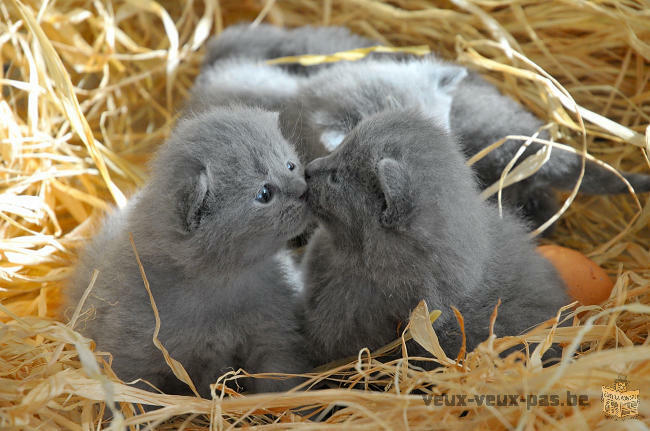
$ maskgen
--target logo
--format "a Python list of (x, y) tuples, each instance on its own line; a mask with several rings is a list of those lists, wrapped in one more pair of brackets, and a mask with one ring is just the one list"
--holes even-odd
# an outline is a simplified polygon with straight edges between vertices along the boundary
[(628, 382), (625, 376), (620, 376), (615, 380), (614, 385), (602, 386), (602, 391), (603, 411), (607, 417), (625, 419), (634, 418), (638, 416), (639, 397), (639, 390), (628, 390)]

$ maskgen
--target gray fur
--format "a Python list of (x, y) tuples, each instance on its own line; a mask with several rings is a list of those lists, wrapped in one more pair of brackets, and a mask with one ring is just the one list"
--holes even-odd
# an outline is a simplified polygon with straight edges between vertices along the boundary
[[(250, 372), (277, 372), (300, 373), (310, 368), (300, 354), (303, 342), (294, 316), (296, 279), (289, 269), (283, 245), (304, 228), (308, 212), (304, 198), (306, 186), (297, 156), (282, 137), (277, 127), (277, 115), (257, 109), (237, 108), (215, 108), (181, 120), (169, 140), (160, 150), (152, 165), (150, 180), (130, 201), (125, 209), (116, 211), (109, 216), (102, 230), (85, 249), (70, 286), (68, 305), (74, 306), (87, 286), (93, 269), (99, 269), (100, 275), (85, 308), (96, 307), (96, 317), (81, 324), (80, 331), (96, 341), (99, 349), (113, 353), (113, 368), (121, 379), (145, 378), (167, 392), (187, 393), (187, 388), (172, 375), (161, 354), (152, 343), (154, 316), (128, 237), (132, 233), (163, 322), (159, 337), (172, 356), (184, 365), (202, 395), (209, 396), (208, 386), (227, 370), (243, 368)], [(296, 384), (296, 380), (243, 379), (244, 389), (253, 392), (284, 390)], [(266, 183), (273, 185), (274, 195), (266, 205), (253, 201), (259, 189)], [(297, 164), (292, 172), (287, 167), (288, 160)]]
[(226, 58), (203, 68), (195, 83), (190, 99), (186, 107), (186, 112), (191, 114), (199, 112), (213, 106), (225, 106), (236, 104), (263, 108), (270, 111), (281, 111), (297, 94), (299, 83), (305, 78), (291, 74), (285, 70), (274, 66), (268, 65), (263, 61), (243, 58)]
[[(463, 313), (469, 350), (487, 338), (490, 317), (499, 297), (502, 302), (495, 328), (497, 336), (515, 335), (554, 316), (558, 309), (569, 302), (564, 285), (552, 265), (538, 254), (520, 222), (508, 214), (501, 220), (495, 207), (481, 200), (472, 172), (466, 165), (456, 141), (446, 131), (438, 115), (434, 117), (417, 109), (404, 110), (392, 109), (362, 119), (333, 153), (310, 162), (305, 170), (308, 186), (308, 204), (322, 225), (309, 243), (304, 259), (305, 295), (305, 330), (313, 362), (323, 363), (357, 353), (363, 346), (374, 350), (396, 338), (398, 325), (407, 321), (410, 311), (424, 298), (430, 308), (444, 311), (434, 325), (444, 350), (451, 358), (459, 351), (461, 340), (459, 328), (449, 306), (455, 306)], [(410, 354), (423, 352), (410, 344)]]
[(297, 94), (298, 86), (304, 79), (303, 74), (316, 71), (316, 66), (308, 69), (298, 65), (274, 66), (266, 64), (266, 60), (280, 57), (307, 54), (324, 54), (349, 49), (374, 45), (373, 41), (353, 34), (345, 27), (316, 27), (306, 26), (293, 29), (287, 29), (266, 24), (254, 26), (247, 24), (237, 24), (229, 27), (209, 41), (202, 68), (193, 89), (184, 113), (192, 114), (213, 106), (224, 106), (235, 104), (258, 107), (273, 111), (281, 111)]
[[(336, 52), (377, 45), (380, 43), (351, 33), (346, 27), (323, 27), (303, 26), (292, 29), (288, 29), (265, 24), (260, 24), (254, 27), (248, 24), (238, 24), (227, 28), (220, 34), (209, 41), (203, 67), (209, 67), (216, 62), (231, 58), (244, 58), (260, 60), (266, 60), (283, 57), (310, 54), (330, 54)], [(292, 73), (301, 74), (310, 74), (322, 68), (315, 66), (305, 67), (295, 64), (281, 65)]]
[(342, 63), (315, 75), (302, 83), (298, 95), (280, 114), (280, 126), (284, 135), (294, 143), (305, 163), (327, 154), (339, 144), (342, 140), (362, 119), (384, 110), (399, 109), (419, 109), (430, 114), (436, 113), (445, 120), (445, 128), (449, 125), (449, 110), (439, 110), (440, 105), (448, 107), (452, 100), (454, 88), (468, 73), (464, 68), (432, 59), (427, 61), (415, 60), (404, 62), (381, 60), (371, 60), (361, 63)]
[[(544, 123), (475, 73), (430, 57), (400, 62), (380, 60), (338, 64), (311, 77), (303, 83), (296, 99), (281, 114), (281, 127), (286, 137), (294, 142), (305, 163), (326, 154), (364, 118), (394, 107), (419, 109), (426, 112), (436, 107), (439, 82), (440, 69), (457, 70), (458, 76), (464, 78), (454, 91), (450, 119), (450, 129), (458, 138), (467, 156), (472, 156), (491, 144), (510, 134), (533, 135)], [(557, 210), (557, 201), (551, 188), (570, 190), (576, 183), (581, 165), (581, 156), (555, 149), (546, 164), (532, 177), (504, 189), (504, 202), (511, 208), (519, 211), (536, 226), (543, 223)], [(523, 142), (509, 140), (501, 147), (491, 152), (475, 165), (481, 186), (486, 187), (498, 180), (502, 172)], [(580, 191), (589, 194), (604, 194), (623, 193), (628, 189), (615, 175), (594, 163), (588, 163)], [(637, 192), (650, 192), (650, 175), (624, 174)], [(540, 149), (543, 145), (533, 143), (519, 161)], [(546, 132), (541, 132), (540, 137), (547, 138)]]

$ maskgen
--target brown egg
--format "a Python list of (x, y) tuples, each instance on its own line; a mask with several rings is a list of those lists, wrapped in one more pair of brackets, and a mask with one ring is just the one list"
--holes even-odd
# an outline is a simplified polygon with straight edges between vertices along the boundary
[(608, 299), (614, 284), (605, 271), (594, 262), (579, 252), (575, 250), (555, 245), (544, 245), (538, 247), (537, 251), (543, 256), (553, 263), (562, 278), (566, 283), (569, 296), (578, 301), (584, 305), (592, 305), (599, 304)]

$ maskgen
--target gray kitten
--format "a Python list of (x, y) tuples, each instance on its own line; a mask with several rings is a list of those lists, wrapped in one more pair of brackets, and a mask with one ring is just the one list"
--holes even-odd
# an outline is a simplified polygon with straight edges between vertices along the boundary
[[(330, 155), (312, 161), (305, 169), (308, 186), (308, 204), (322, 225), (311, 240), (304, 258), (305, 296), (305, 330), (313, 362), (323, 363), (357, 353), (363, 346), (374, 350), (396, 338), (398, 325), (407, 321), (410, 311), (424, 298), (430, 309), (440, 309), (444, 314), (433, 324), (445, 351), (451, 358), (459, 351), (461, 340), (459, 327), (449, 306), (456, 306), (464, 315), (467, 345), (470, 350), (487, 338), (490, 316), (499, 298), (502, 302), (495, 328), (497, 336), (516, 335), (554, 316), (558, 309), (569, 302), (564, 285), (552, 265), (538, 254), (520, 222), (508, 214), (502, 220), (494, 206), (481, 200), (474, 177), (454, 139), (439, 120), (417, 109), (385, 111), (362, 119)], [(409, 345), (410, 355), (423, 352), (414, 345)]]
[[(438, 101), (438, 76), (445, 74), (453, 80), (463, 76), (452, 95), (452, 105), (449, 117), (450, 130), (456, 135), (468, 158), (509, 134), (532, 136), (544, 123), (510, 98), (501, 94), (495, 87), (473, 72), (430, 57), (405, 61), (373, 60), (351, 63), (342, 63), (321, 71), (303, 83), (297, 97), (280, 115), (281, 127), (285, 136), (294, 142), (305, 163), (334, 149), (361, 120), (376, 113), (395, 108), (416, 108), (426, 112), (436, 108)], [(546, 164), (534, 176), (503, 189), (503, 198), (506, 205), (518, 211), (535, 226), (542, 224), (558, 209), (557, 201), (552, 188), (566, 190), (574, 186), (580, 172), (581, 156), (555, 149)], [(523, 142), (510, 140), (474, 165), (482, 188), (495, 183)], [(594, 163), (588, 162), (580, 191), (589, 194), (603, 194), (624, 193), (627, 189), (623, 182), (610, 172)], [(637, 192), (650, 192), (650, 176), (639, 174), (623, 174)], [(533, 143), (519, 160), (523, 159), (542, 148), (542, 144)], [(542, 132), (539, 137), (548, 138), (547, 132)], [(456, 77), (448, 71), (456, 69)]]
[[(208, 67), (216, 62), (231, 58), (242, 58), (260, 60), (266, 60), (283, 57), (310, 54), (330, 54), (336, 52), (377, 45), (380, 43), (351, 33), (346, 27), (321, 27), (305, 26), (289, 29), (266, 24), (261, 24), (254, 26), (247, 24), (237, 24), (229, 27), (208, 42), (206, 55), (204, 59), (204, 68)], [(296, 74), (309, 74), (323, 68), (319, 66), (306, 67), (296, 64), (284, 64), (280, 67)]]
[[(281, 135), (277, 126), (277, 115), (257, 109), (215, 108), (181, 120), (169, 140), (160, 150), (152, 166), (150, 180), (123, 210), (116, 211), (83, 253), (69, 290), (69, 305), (75, 305), (87, 286), (93, 269), (100, 269), (99, 277), (85, 307), (96, 307), (94, 319), (87, 321), (81, 331), (96, 341), (99, 349), (113, 353), (113, 367), (119, 377), (126, 380), (144, 378), (168, 393), (185, 393), (188, 389), (172, 375), (161, 354), (153, 345), (154, 316), (128, 237), (132, 233), (156, 302), (162, 323), (159, 338), (172, 356), (183, 364), (203, 396), (209, 396), (209, 385), (227, 370), (243, 368), (250, 372), (304, 373), (310, 367), (300, 353), (303, 341), (296, 326), (294, 296), (301, 287), (283, 247), (287, 240), (301, 232), (305, 225), (308, 211), (305, 202), (306, 183), (297, 156)], [(244, 389), (253, 392), (285, 390), (296, 384), (296, 380), (243, 379)]]
[(293, 98), (297, 95), (298, 86), (304, 79), (303, 75), (315, 72), (319, 67), (305, 67), (293, 64), (276, 66), (266, 64), (266, 60), (280, 57), (307, 54), (324, 54), (377, 44), (368, 39), (353, 34), (345, 27), (316, 27), (306, 26), (293, 29), (287, 29), (265, 24), (254, 26), (247, 24), (238, 24), (227, 28), (208, 42), (205, 56), (201, 71), (195, 83), (186, 112), (196, 112), (211, 106), (220, 106), (236, 103), (251, 106), (259, 106), (272, 111), (280, 111)]

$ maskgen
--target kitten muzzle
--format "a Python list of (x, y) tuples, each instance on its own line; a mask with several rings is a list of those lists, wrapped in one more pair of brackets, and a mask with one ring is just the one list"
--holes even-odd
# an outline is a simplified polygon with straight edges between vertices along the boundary
[(294, 197), (299, 200), (304, 201), (306, 197), (308, 186), (304, 180), (300, 179), (293, 182), (292, 183), (287, 191), (290, 196)]

